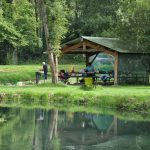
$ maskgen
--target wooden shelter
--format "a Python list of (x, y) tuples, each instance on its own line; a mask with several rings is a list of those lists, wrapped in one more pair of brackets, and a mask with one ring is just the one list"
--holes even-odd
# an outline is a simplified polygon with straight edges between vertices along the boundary
[[(68, 42), (62, 45), (62, 49), (61, 49), (63, 54), (85, 54), (86, 56), (86, 65), (88, 61), (89, 63), (89, 57), (93, 55), (95, 55), (95, 56), (92, 63), (99, 53), (104, 53), (109, 54), (113, 56), (115, 60), (114, 67), (114, 84), (117, 84), (122, 82), (125, 83), (134, 80), (134, 82), (139, 81), (144, 83), (149, 82), (148, 79), (149, 78), (147, 74), (150, 70), (148, 70), (148, 68), (150, 69), (150, 65), (148, 61), (144, 64), (143, 60), (146, 58), (150, 56), (150, 51), (146, 53), (144, 53), (144, 52), (134, 48), (134, 46), (128, 45), (123, 41), (122, 41), (117, 38), (113, 38), (93, 37), (83, 36), (81, 37), (76, 39)], [(124, 72), (125, 73), (130, 74), (130, 75), (131, 76), (127, 75), (125, 81), (123, 81)], [(137, 73), (140, 69), (140, 73), (142, 73), (142, 77), (137, 75)], [(136, 79), (133, 78), (137, 77), (136, 78)]]

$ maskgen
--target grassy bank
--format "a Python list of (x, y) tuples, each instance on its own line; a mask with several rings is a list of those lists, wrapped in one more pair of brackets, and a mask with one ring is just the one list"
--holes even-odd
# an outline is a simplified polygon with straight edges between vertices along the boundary
[(68, 86), (60, 84), (58, 85), (46, 84), (42, 84), (44, 85), (32, 86), (21, 87), (13, 86), (0, 86), (0, 103), (3, 104), (12, 104), (21, 105), (19, 104), (27, 105), (31, 105), (49, 107), (53, 104), (62, 105), (67, 107), (70, 106), (82, 106), (101, 107), (114, 108), (117, 110), (130, 111), (134, 110), (135, 111), (150, 111), (150, 87), (138, 86), (128, 86), (106, 87), (100, 87), (100, 86), (95, 89), (90, 91), (86, 91), (80, 88), (82, 87), (78, 86)]
[(43, 106), (39, 105), (26, 105), (22, 104), (20, 105), (12, 104), (14, 105), (6, 104), (0, 104), (0, 107), (9, 108), (18, 108), (30, 110), (37, 109), (48, 110), (46, 111), (53, 110), (58, 110), (59, 112), (63, 111), (64, 112), (69, 112), (76, 113), (74, 112), (87, 113), (94, 114), (96, 115), (101, 114), (114, 116), (121, 120), (132, 121), (150, 121), (150, 113), (148, 112), (143, 112), (131, 111), (127, 112), (123, 111), (119, 111), (115, 109), (103, 108), (99, 107), (81, 106), (68, 106), (68, 107), (63, 105), (59, 105), (57, 104), (51, 105), (48, 107)]
[[(17, 87), (19, 86), (13, 86), (10, 84), (12, 86), (0, 86), (0, 101), (1, 105), (11, 105), (15, 104), (15, 105), (38, 106), (49, 107), (53, 104), (65, 106), (67, 108), (73, 106), (80, 106), (101, 107), (114, 108), (117, 110), (130, 111), (134, 110), (135, 111), (150, 111), (150, 86), (121, 86), (103, 87), (99, 86), (95, 89), (89, 91), (87, 90), (81, 89), (81, 86), (68, 86), (61, 84), (56, 85), (48, 84), (36, 85)], [(35, 72), (41, 68), (41, 65), (21, 65), (19, 66), (0, 66), (0, 83), (15, 83), (21, 81), (35, 80)], [(63, 69), (68, 70), (73, 66), (74, 66), (76, 71), (84, 68), (84, 65), (59, 65), (59, 69)], [(50, 79), (50, 74), (49, 77)]]

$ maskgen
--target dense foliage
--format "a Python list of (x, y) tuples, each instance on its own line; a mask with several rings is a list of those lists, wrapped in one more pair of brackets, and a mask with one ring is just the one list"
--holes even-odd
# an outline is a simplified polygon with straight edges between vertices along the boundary
[(149, 28), (150, 22), (150, 1), (148, 0), (133, 0), (129, 2), (129, 0), (121, 0), (119, 9), (117, 10), (118, 22), (117, 30), (119, 37), (120, 37), (124, 40), (131, 45), (131, 44), (138, 49), (143, 51), (150, 50), (150, 26)]
[[(72, 39), (76, 38), (82, 35), (93, 36), (118, 37), (133, 45), (138, 49), (144, 51), (150, 50), (150, 26), (149, 28), (150, 20), (150, 1), (148, 0), (91, 0), (46, 0), (42, 2), (44, 2), (47, 7), (48, 20), (49, 34), (49, 38), (51, 45), (51, 47), (56, 54), (58, 54), (61, 42), (65, 42)], [(0, 64), (10, 64), (25, 61), (29, 61), (29, 59), (35, 60), (41, 58), (42, 52), (46, 50), (46, 45), (45, 32), (42, 24), (43, 20), (42, 16), (43, 12), (41, 5), (42, 1), (36, 0), (35, 1), (31, 0), (1, 0), (0, 5)]]
[(22, 49), (27, 48), (25, 49), (30, 48), (30, 50), (34, 50), (34, 49), (38, 43), (38, 38), (36, 34), (36, 30), (37, 24), (35, 15), (35, 11), (33, 5), (27, 0), (22, 1), (20, 0), (15, 0), (11, 3), (7, 3), (9, 2), (5, 0), (2, 0), (1, 12), (0, 21), (0, 27), (1, 25), (0, 31), (1, 29), (0, 35), (0, 39), (1, 45), (0, 43), (1, 48), (0, 50), (3, 51), (3, 55), (4, 54), (1, 59), (2, 62), (3, 60), (3, 63), (9, 63), (7, 64), (13, 63), (17, 63), (18, 54), (18, 50), (21, 56)]
[(106, 36), (110, 37), (115, 36), (115, 34), (112, 29), (116, 26), (116, 19), (117, 21), (116, 15), (116, 11), (118, 8), (118, 0), (75, 0), (68, 0), (68, 3), (69, 7), (72, 11), (71, 15), (69, 17), (70, 22), (71, 22), (68, 34), (70, 38), (77, 37), (81, 36), (79, 35), (96, 36)]

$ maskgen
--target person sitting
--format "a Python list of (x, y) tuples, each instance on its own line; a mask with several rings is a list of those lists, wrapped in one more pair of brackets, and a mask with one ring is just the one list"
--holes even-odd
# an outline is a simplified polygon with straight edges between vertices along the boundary
[(72, 76), (75, 76), (76, 72), (75, 73), (75, 68), (73, 66), (72, 69), (70, 73)]
[(110, 78), (114, 78), (114, 70), (112, 70), (108, 72)]
[(95, 70), (91, 63), (88, 63), (87, 68), (86, 66), (85, 71), (88, 77), (96, 76), (95, 75)]
[(59, 74), (58, 78), (59, 76), (60, 81), (65, 82), (63, 83), (67, 83), (69, 78), (70, 78), (69, 73), (67, 72), (64, 71), (66, 70), (60, 70)]
[(85, 77), (91, 77), (92, 78), (92, 82), (94, 85), (95, 79), (95, 70), (91, 63), (88, 63), (87, 67), (85, 69), (85, 73), (82, 74), (83, 78), (83, 79), (80, 80), (80, 83), (85, 83)]
[(103, 82), (105, 86), (109, 80), (110, 82), (110, 76), (108, 75), (102, 75), (101, 78), (101, 79)]

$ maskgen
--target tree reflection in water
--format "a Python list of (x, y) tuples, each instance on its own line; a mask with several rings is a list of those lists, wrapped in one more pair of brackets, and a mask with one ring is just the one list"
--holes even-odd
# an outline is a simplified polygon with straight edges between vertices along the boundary
[(96, 150), (100, 149), (117, 150), (125, 150), (126, 147), (129, 150), (143, 149), (146, 150), (150, 146), (149, 141), (150, 130), (149, 128), (150, 122), (137, 122), (120, 120), (113, 116), (101, 114), (96, 114), (64, 112), (58, 112), (58, 110), (50, 110), (50, 111), (39, 109), (29, 110), (25, 109), (13, 108), (6, 109), (2, 108), (4, 109), (0, 109), (0, 117), (5, 116), (5, 122), (0, 122), (0, 150), (20, 150), (20, 146), (22, 150), (69, 150), (73, 149), (80, 150), (89, 150), (93, 149)]

